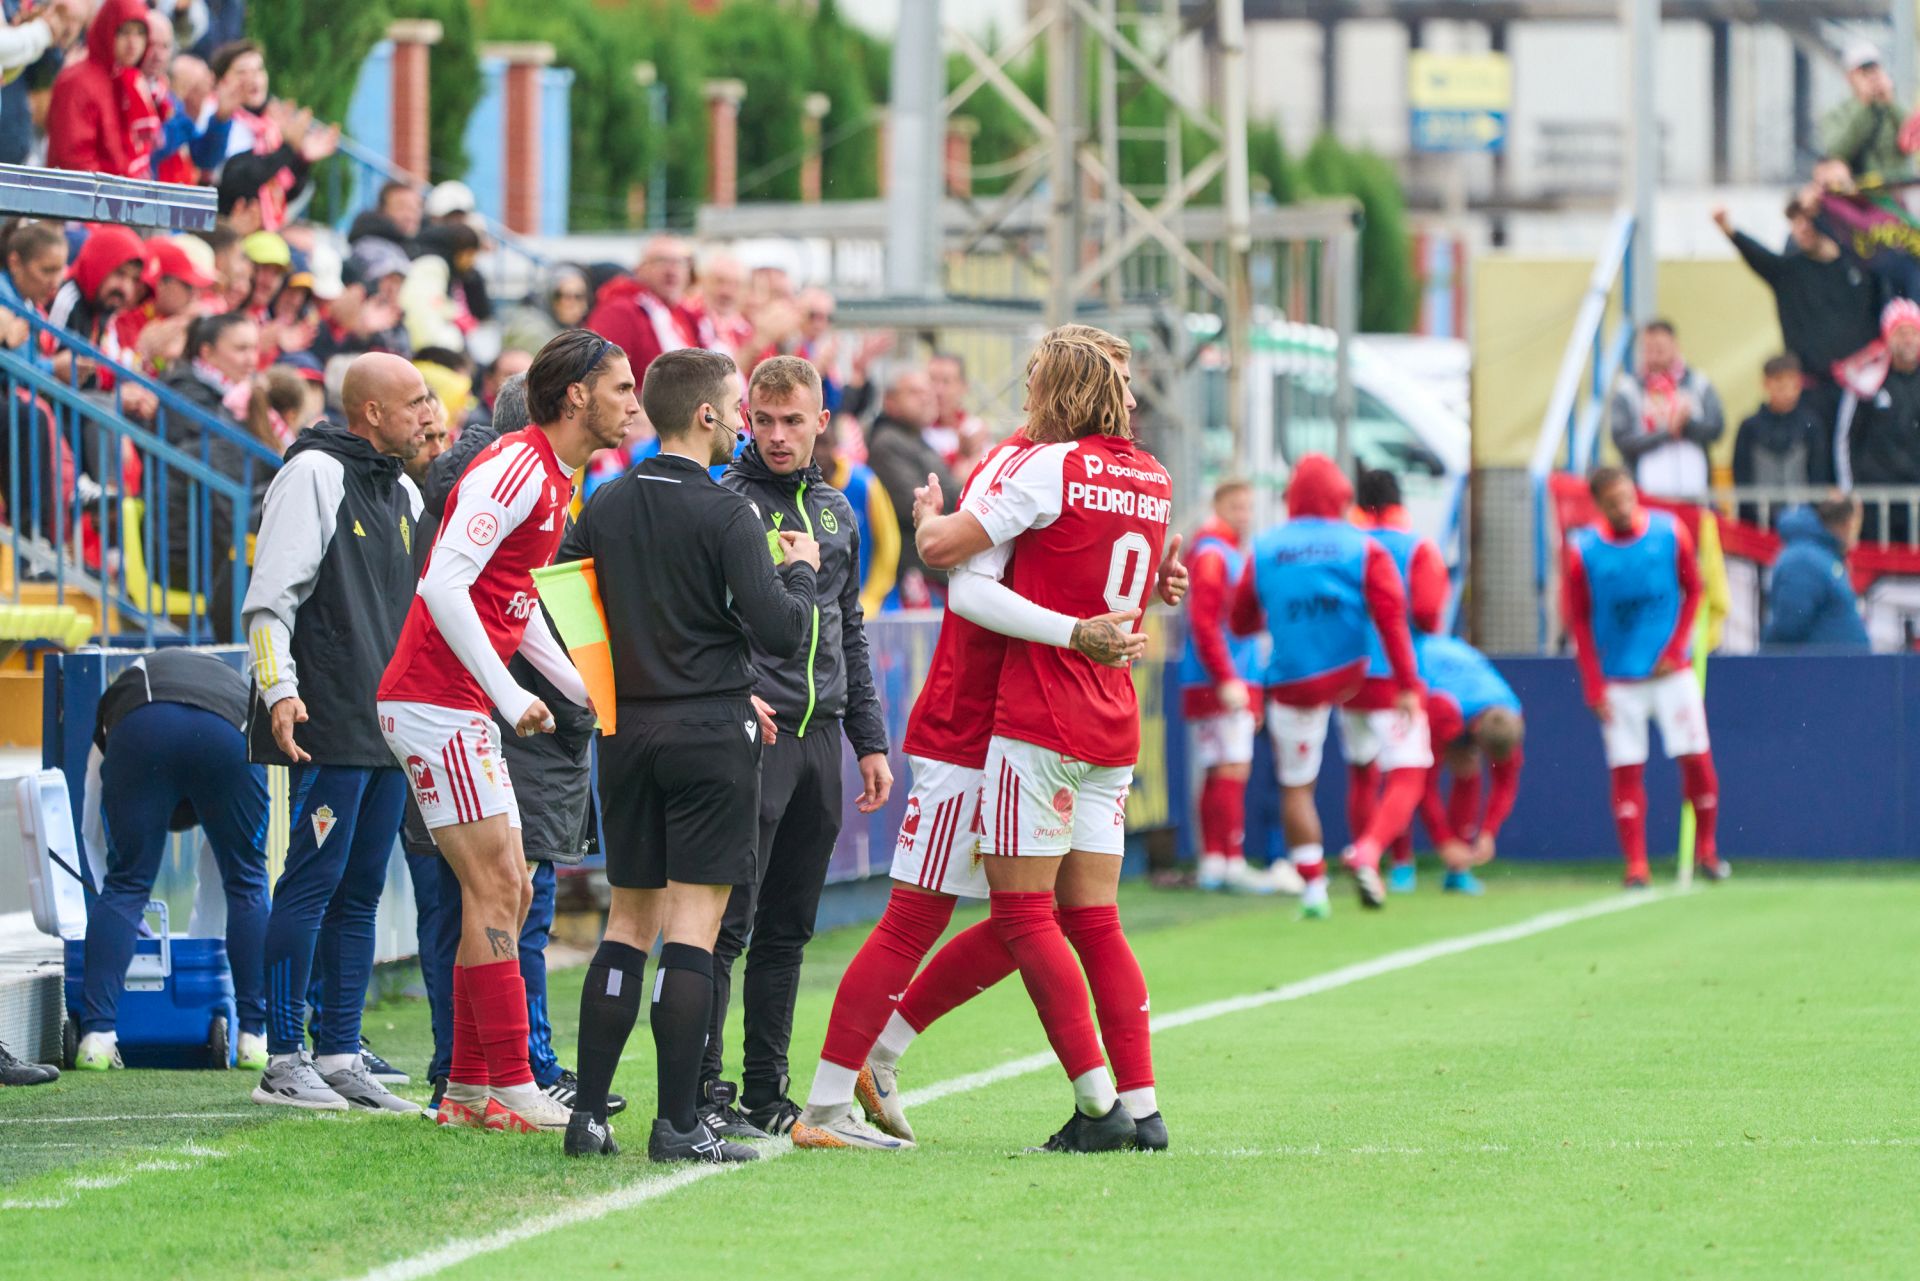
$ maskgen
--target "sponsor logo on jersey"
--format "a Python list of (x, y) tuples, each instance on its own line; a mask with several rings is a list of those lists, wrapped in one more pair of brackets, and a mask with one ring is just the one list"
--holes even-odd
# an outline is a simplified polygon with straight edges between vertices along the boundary
[(784, 512), (776, 510), (772, 513), (772, 522), (775, 530), (781, 529), (784, 519)]
[(509, 617), (525, 621), (530, 618), (538, 602), (537, 594), (518, 590), (507, 603), (505, 612)]
[(922, 812), (920, 798), (916, 795), (909, 798), (896, 843), (898, 850), (905, 851), (911, 849), (918, 831)]
[(336, 816), (330, 806), (322, 805), (311, 814), (311, 825), (315, 836), (316, 848), (322, 846), (336, 825)]
[(436, 807), (440, 802), (434, 778), (428, 763), (417, 755), (408, 755), (405, 764), (416, 794), (416, 799), (421, 808)]
[(1106, 460), (1090, 452), (1083, 455), (1086, 473), (1090, 477), (1107, 475), (1151, 483), (1166, 485), (1170, 483), (1165, 473), (1156, 469), (1139, 469)]
[(475, 515), (469, 520), (466, 529), (469, 539), (477, 546), (488, 546), (498, 534), (498, 522), (491, 514), (483, 512)]
[(822, 508), (819, 513), (820, 526), (826, 533), (831, 534), (837, 533), (839, 528), (837, 519), (831, 509)]

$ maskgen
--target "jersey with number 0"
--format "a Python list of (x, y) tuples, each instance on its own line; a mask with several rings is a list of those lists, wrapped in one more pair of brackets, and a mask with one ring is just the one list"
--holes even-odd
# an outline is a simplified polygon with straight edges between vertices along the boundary
[[(455, 553), (465, 555), (481, 568), (468, 592), (488, 639), (503, 663), (518, 649), (532, 612), (539, 606), (530, 571), (551, 563), (564, 533), (567, 507), (572, 497), (572, 478), (554, 454), (544, 431), (531, 427), (505, 435), (474, 457), (448, 501), (429, 560)], [(451, 649), (421, 598), (415, 595), (398, 646), (379, 689), (379, 700), (415, 702), (486, 713), (493, 710), (488, 696)]]
[[(944, 617), (926, 678), (912, 709), (902, 746), (905, 754), (977, 770), (984, 768), (993, 730), (994, 708), (1007, 638), (949, 611)], [(1030, 443), (1018, 433), (995, 447), (967, 479), (960, 502), (988, 486)]]
[[(963, 503), (997, 545), (988, 558), (998, 557), (1011, 544), (1011, 564), (1001, 576), (1016, 593), (1045, 607), (1079, 619), (1140, 608), (1155, 582), (1171, 513), (1171, 482), (1164, 468), (1145, 450), (1119, 437), (1093, 436), (1066, 443), (1032, 446)], [(995, 710), (994, 734), (1042, 746), (1091, 765), (1130, 766), (1137, 762), (1140, 734), (1138, 704), (1130, 670), (1102, 666), (1076, 651), (1015, 640), (1008, 643)]]

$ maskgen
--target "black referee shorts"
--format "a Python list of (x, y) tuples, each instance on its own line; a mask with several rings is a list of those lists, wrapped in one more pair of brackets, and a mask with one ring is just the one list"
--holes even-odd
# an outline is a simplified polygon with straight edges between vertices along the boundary
[(689, 700), (665, 705), (621, 704), (618, 733), (600, 738), (599, 786), (608, 882), (626, 889), (660, 889), (670, 880), (688, 884), (741, 885), (755, 880), (759, 800), (760, 729), (750, 701), (743, 699)]

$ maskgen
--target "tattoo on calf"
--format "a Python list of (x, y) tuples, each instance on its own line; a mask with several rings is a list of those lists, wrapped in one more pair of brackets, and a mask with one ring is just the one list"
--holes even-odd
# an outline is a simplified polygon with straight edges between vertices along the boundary
[(515, 938), (508, 932), (488, 927), (485, 932), (493, 954), (496, 958), (513, 956), (517, 950)]

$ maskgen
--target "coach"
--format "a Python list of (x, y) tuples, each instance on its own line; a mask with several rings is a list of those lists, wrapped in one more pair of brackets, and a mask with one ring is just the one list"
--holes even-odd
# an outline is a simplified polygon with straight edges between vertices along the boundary
[(749, 501), (716, 485), (706, 469), (730, 459), (741, 414), (737, 370), (726, 355), (693, 348), (661, 354), (647, 370), (640, 398), (662, 449), (598, 491), (562, 545), (559, 560), (595, 560), (618, 696), (618, 733), (601, 737), (598, 786), (611, 897), (606, 934), (588, 969), (581, 1002), (578, 1093), (565, 1147), (569, 1155), (615, 1152), (606, 1124), (608, 1087), (641, 1003), (646, 949), (663, 934), (649, 1013), (657, 1060), (658, 1110), (648, 1145), (652, 1160), (741, 1161), (758, 1154), (714, 1135), (699, 1119), (700, 1068), (713, 1002), (714, 946), (731, 890), (755, 880), (761, 741), (772, 729), (753, 703), (748, 631), (770, 654), (791, 656), (806, 646), (816, 606), (817, 543), (803, 533), (783, 530), (774, 540), (785, 562), (776, 575), (766, 534)]
[[(862, 813), (884, 807), (892, 784), (882, 712), (873, 682), (862, 617), (858, 524), (849, 500), (826, 482), (812, 455), (830, 420), (817, 368), (797, 356), (775, 356), (755, 367), (748, 388), (748, 418), (753, 440), (727, 470), (720, 484), (751, 500), (770, 537), (798, 528), (818, 542), (820, 562), (806, 645), (790, 656), (774, 654), (749, 632), (756, 694), (772, 708), (777, 736), (762, 756), (756, 883), (738, 886), (730, 899), (715, 948), (715, 997), (703, 1068), (703, 1114), (724, 1132), (740, 1138), (787, 1133), (800, 1109), (787, 1098), (787, 1057), (803, 950), (810, 938), (843, 813), (840, 736), (843, 729), (860, 763)], [(732, 1108), (733, 1086), (719, 1079), (732, 966), (751, 930), (744, 991), (744, 1119)]]
[[(380, 732), (374, 698), (415, 590), (410, 546), (421, 500), (402, 470), (441, 411), (415, 367), (391, 354), (371, 353), (354, 359), (342, 385), (347, 428), (317, 422), (295, 442), (266, 496), (256, 558), (243, 609), (254, 681), (247, 714), (250, 760), (289, 767), (290, 829), (285, 868), (274, 890), (265, 946), (268, 993), (268, 1066), (252, 1096), (255, 1102), (323, 1110), (419, 1111), (373, 1080), (360, 1056), (360, 1021), (374, 958), (374, 924), (389, 857), (403, 818), (407, 784)], [(303, 1011), (316, 950), (323, 963), (315, 1059), (304, 1053)]]

